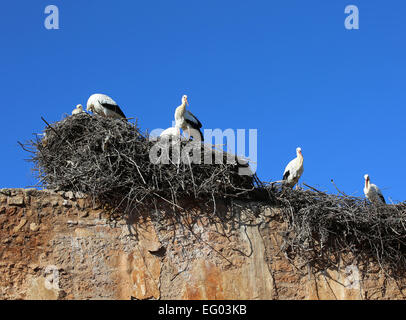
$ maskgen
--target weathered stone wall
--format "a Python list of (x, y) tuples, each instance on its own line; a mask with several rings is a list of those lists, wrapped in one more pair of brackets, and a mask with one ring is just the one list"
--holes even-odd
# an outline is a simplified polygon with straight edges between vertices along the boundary
[[(236, 225), (235, 232), (223, 232), (224, 224), (211, 224), (204, 219), (192, 227), (191, 231), (176, 224), (171, 228), (162, 228), (148, 219), (149, 215), (157, 213), (155, 208), (131, 224), (121, 221), (115, 224), (109, 223), (102, 208), (86, 199), (83, 195), (71, 192), (59, 192), (16, 189), (1, 189), (0, 194), (0, 299), (128, 299), (132, 297), (138, 299), (404, 299), (406, 281), (395, 281), (385, 276), (375, 264), (369, 263), (366, 271), (348, 261), (327, 272), (302, 272), (305, 268), (290, 263), (283, 254), (280, 233), (284, 226), (275, 218), (278, 214), (277, 210), (257, 203), (239, 203), (240, 212), (254, 212), (256, 219), (252, 225)], [(217, 208), (219, 214), (228, 210), (224, 205)], [(198, 205), (192, 210), (200, 210)]]

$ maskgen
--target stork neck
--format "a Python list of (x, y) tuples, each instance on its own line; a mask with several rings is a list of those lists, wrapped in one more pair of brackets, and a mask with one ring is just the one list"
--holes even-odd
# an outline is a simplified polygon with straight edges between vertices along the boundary
[(186, 109), (186, 104), (187, 103), (183, 102), (182, 103), (179, 107), (180, 114), (183, 115), (185, 113)]
[(298, 152), (297, 156), (298, 160), (299, 158), (300, 164), (303, 164), (303, 156), (300, 152), (299, 154)]
[(183, 105), (178, 106), (175, 111), (175, 121), (178, 122), (178, 121), (182, 121), (183, 118), (186, 110), (185, 108), (185, 104), (181, 104)]

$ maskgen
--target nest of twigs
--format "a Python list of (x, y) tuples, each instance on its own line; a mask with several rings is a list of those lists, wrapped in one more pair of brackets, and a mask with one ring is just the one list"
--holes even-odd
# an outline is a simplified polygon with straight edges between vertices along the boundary
[[(153, 140), (146, 134), (142, 134), (136, 124), (116, 119), (109, 119), (82, 113), (49, 125), (45, 129), (45, 136), (40, 136), (21, 146), (32, 154), (30, 160), (34, 162), (34, 169), (42, 186), (51, 189), (81, 191), (125, 215), (134, 212), (134, 208), (148, 204), (159, 199), (178, 207), (179, 200), (191, 198), (215, 205), (215, 199), (244, 199), (257, 200), (281, 208), (281, 218), (287, 226), (282, 235), (285, 242), (283, 247), (289, 259), (298, 256), (308, 265), (324, 270), (339, 263), (341, 252), (365, 262), (372, 258), (385, 270), (400, 272), (406, 269), (406, 203), (391, 205), (374, 205), (360, 198), (348, 196), (341, 192), (336, 195), (321, 192), (311, 187), (307, 190), (293, 190), (281, 187), (276, 188), (263, 183), (254, 175), (247, 175), (247, 162), (241, 163), (237, 157), (221, 151), (206, 143), (181, 141)], [(238, 217), (230, 217), (241, 222)], [(241, 169), (245, 172), (242, 176)]]
[[(249, 167), (246, 163), (239, 164), (237, 157), (213, 148), (213, 146), (199, 142), (153, 139), (141, 133), (137, 125), (124, 120), (107, 118), (80, 113), (82, 114), (67, 117), (61, 121), (48, 125), (43, 136), (39, 136), (25, 144), (24, 148), (32, 153), (31, 159), (34, 163), (34, 170), (43, 187), (53, 189), (79, 191), (91, 196), (102, 203), (107, 203), (110, 207), (119, 208), (121, 212), (129, 213), (138, 205), (144, 204), (153, 198), (160, 198), (175, 205), (178, 199), (185, 197), (192, 197), (196, 199), (237, 197), (247, 193), (254, 188), (254, 175), (240, 175), (239, 170)], [(208, 160), (212, 159), (211, 165)]]
[[(312, 190), (294, 190), (288, 189), (274, 190), (274, 194), (281, 209), (283, 219), (286, 223), (287, 229), (284, 233), (284, 248), (289, 256), (299, 256), (307, 264), (322, 270), (339, 264), (343, 253), (348, 257), (350, 256), (358, 262), (367, 262), (372, 258), (386, 271), (391, 271), (392, 275), (402, 274), (406, 269), (406, 203), (402, 203), (389, 205), (368, 203), (365, 199), (349, 196), (339, 191), (338, 195), (328, 194), (320, 191)], [(345, 264), (345, 260), (340, 262)]]

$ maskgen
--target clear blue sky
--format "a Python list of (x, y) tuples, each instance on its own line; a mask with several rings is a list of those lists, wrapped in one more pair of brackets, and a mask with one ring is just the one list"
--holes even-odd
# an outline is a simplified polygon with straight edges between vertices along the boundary
[[(2, 155), (0, 159), (1, 176), (0, 187), (25, 187), (37, 183), (30, 172), (31, 164), (24, 161), (28, 155), (17, 146), (17, 140), (25, 141), (44, 128), (41, 116), (52, 122), (59, 120), (79, 103), (85, 104), (91, 93), (106, 93), (116, 100), (128, 116), (137, 117), (143, 130), (170, 127), (174, 108), (179, 105), (182, 94), (188, 94), (192, 112), (199, 117), (205, 128), (258, 129), (258, 175), (263, 181), (279, 180), (287, 163), (295, 157), (295, 147), (301, 146), (305, 157), (303, 181), (315, 187), (332, 192), (331, 177), (346, 193), (363, 196), (363, 174), (370, 173), (371, 181), (380, 187), (388, 200), (399, 201), (406, 200), (404, 161), (406, 157), (405, 132), (406, 108), (406, 5), (405, 1), (339, 0), (277, 1), (203, 0), (118, 1), (41, 0), (20, 2), (7, 0), (0, 3), (0, 29), (1, 35), (0, 66)], [(360, 29), (349, 31), (344, 28), (344, 8), (349, 4), (357, 5), (360, 11)], [(58, 5), (60, 12), (60, 30), (45, 30), (45, 7), (51, 4)]]

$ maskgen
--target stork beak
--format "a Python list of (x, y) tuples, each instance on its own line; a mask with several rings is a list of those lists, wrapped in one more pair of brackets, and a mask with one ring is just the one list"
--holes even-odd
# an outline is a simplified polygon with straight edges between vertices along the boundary
[(186, 98), (186, 103), (188, 107), (189, 105), (188, 100)]

